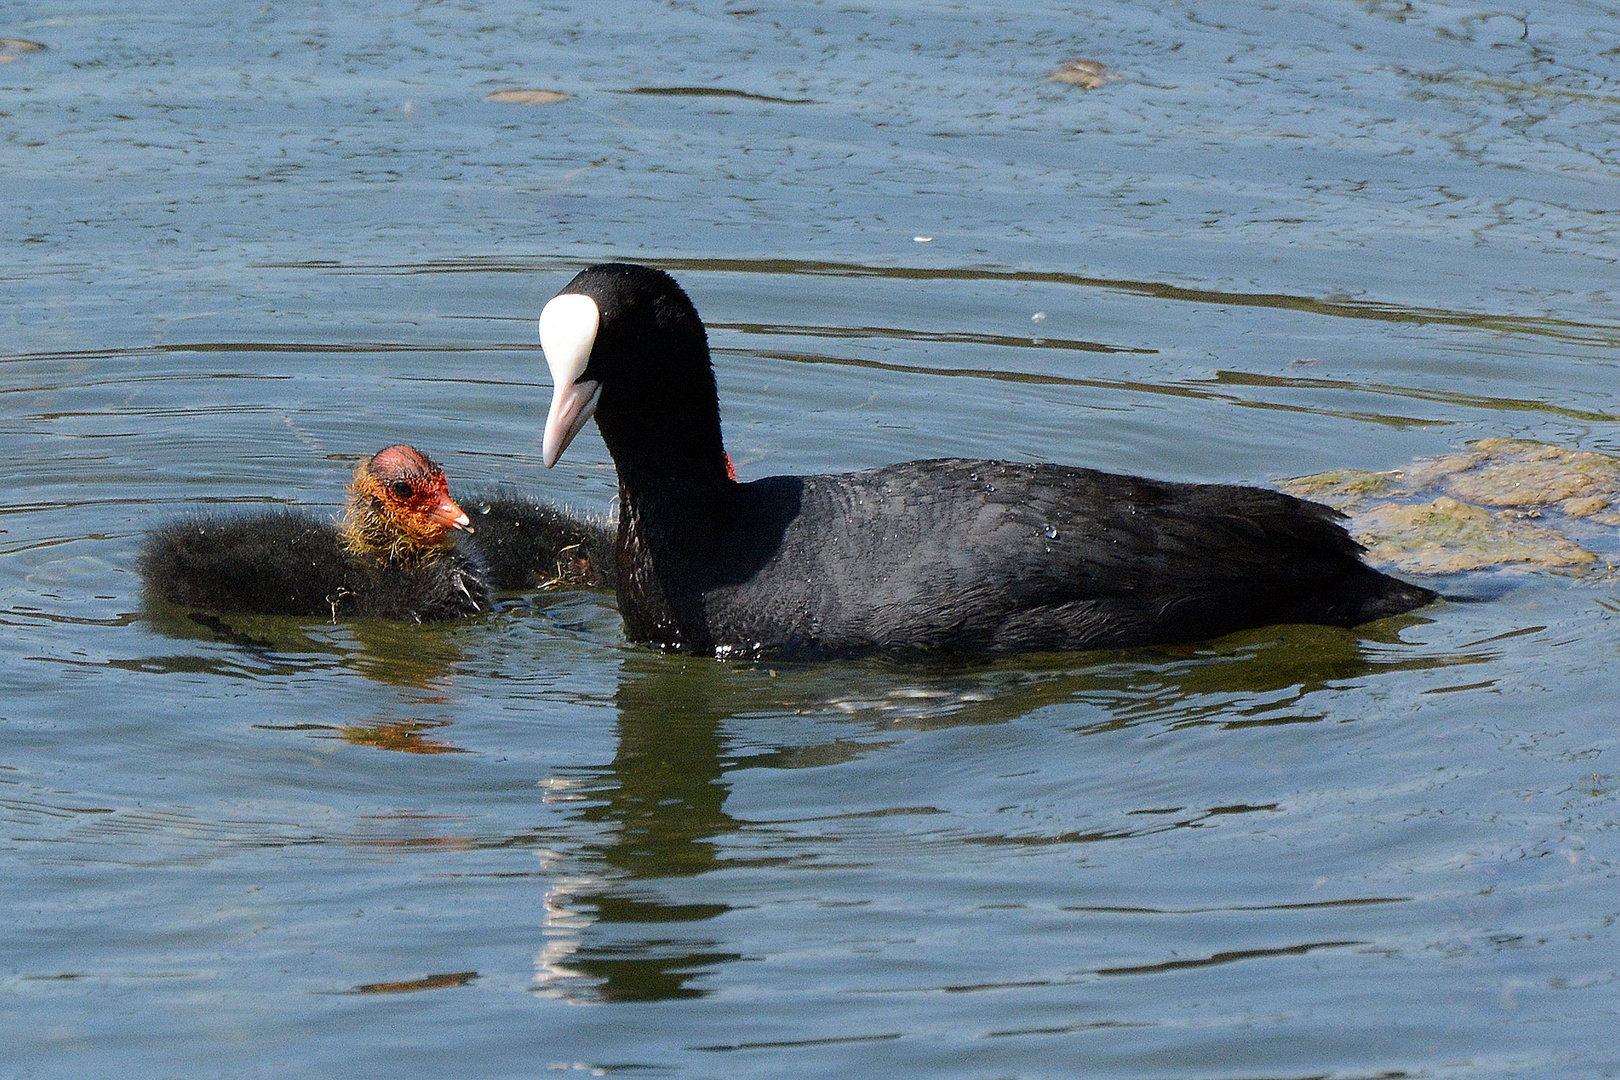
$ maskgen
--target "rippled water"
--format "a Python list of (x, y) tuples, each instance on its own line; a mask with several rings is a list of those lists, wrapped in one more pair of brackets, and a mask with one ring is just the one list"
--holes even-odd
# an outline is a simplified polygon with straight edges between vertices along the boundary
[[(1440, 583), (1455, 599), (1362, 632), (1277, 627), (1197, 646), (964, 665), (744, 665), (665, 656), (624, 644), (611, 598), (589, 593), (513, 597), (488, 619), (430, 628), (145, 613), (132, 563), (144, 529), (179, 514), (287, 502), (336, 508), (351, 460), (400, 439), (432, 452), (462, 488), (503, 481), (593, 511), (609, 510), (614, 475), (593, 428), (551, 473), (538, 464), (546, 385), (532, 319), (575, 269), (610, 256), (656, 262), (680, 277), (712, 327), (730, 450), (744, 478), (954, 454), (1062, 461), (1182, 479), (1264, 482), (1331, 468), (1388, 469), (1492, 435), (1619, 453), (1620, 317), (1614, 297), (1620, 25), (1610, 7), (1562, 0), (1529, 15), (1438, 3), (1000, 5), (717, 3), (234, 5), (182, 1), (155, 11), (0, 3), (0, 54), (0, 458), (9, 481), (0, 511), (0, 1035), (6, 1076), (523, 1076), (576, 1071), (688, 1076), (1612, 1076), (1619, 1073), (1614, 669), (1620, 594), (1612, 575), (1482, 574)], [(1043, 77), (1076, 56), (1122, 76), (1091, 92)], [(572, 95), (548, 106), (484, 100), (521, 87)]]

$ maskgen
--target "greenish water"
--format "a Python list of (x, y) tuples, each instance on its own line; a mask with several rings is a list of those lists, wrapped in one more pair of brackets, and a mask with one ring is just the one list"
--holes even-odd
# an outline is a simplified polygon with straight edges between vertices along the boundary
[[(956, 665), (739, 665), (659, 655), (624, 643), (611, 598), (590, 594), (515, 596), (485, 620), (432, 628), (234, 619), (215, 624), (144, 611), (132, 561), (145, 528), (176, 515), (291, 503), (336, 509), (352, 459), (404, 439), (432, 453), (462, 488), (500, 481), (595, 512), (609, 510), (614, 474), (593, 428), (551, 472), (538, 462), (547, 383), (532, 320), (577, 268), (608, 257), (655, 262), (682, 280), (712, 328), (729, 449), (744, 479), (952, 454), (1059, 461), (1179, 479), (1264, 482), (1331, 469), (1387, 469), (1497, 435), (1620, 454), (1620, 314), (1614, 294), (1620, 20), (1605, 6), (1561, 1), (1527, 17), (1449, 4), (652, 4), (172, 4), (150, 10), (0, 2), (0, 34), (48, 46), (0, 52), (0, 464), (0, 1039), (3, 1076), (521, 1076), (622, 1071), (660, 1076), (1138, 1077), (1615, 1076), (1617, 999), (1616, 583), (1608, 574), (1477, 574), (1441, 582), (1454, 600), (1360, 632), (1280, 627), (1184, 648)], [(1123, 77), (1091, 92), (1043, 77), (1069, 57), (1096, 59)], [(485, 102), (491, 91), (528, 86), (573, 95), (550, 106)]]

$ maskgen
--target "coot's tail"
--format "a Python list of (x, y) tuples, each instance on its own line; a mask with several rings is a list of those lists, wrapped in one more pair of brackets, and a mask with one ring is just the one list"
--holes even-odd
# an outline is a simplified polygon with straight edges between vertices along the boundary
[(1341, 601), (1334, 607), (1345, 615), (1341, 625), (1352, 626), (1405, 613), (1431, 603), (1438, 597), (1434, 591), (1403, 581), (1361, 565), (1360, 572), (1347, 575), (1342, 583)]

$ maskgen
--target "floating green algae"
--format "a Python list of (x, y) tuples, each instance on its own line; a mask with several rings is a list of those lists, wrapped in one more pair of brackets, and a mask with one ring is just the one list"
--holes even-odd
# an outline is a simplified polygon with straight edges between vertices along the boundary
[(1367, 548), (1370, 561), (1409, 573), (1439, 575), (1498, 568), (1614, 571), (1616, 559), (1586, 546), (1609, 537), (1606, 531), (1620, 525), (1620, 462), (1605, 455), (1527, 440), (1492, 438), (1473, 443), (1461, 452), (1417, 461), (1403, 469), (1385, 472), (1338, 470), (1283, 481), (1282, 488), (1290, 493), (1325, 503), (1348, 514), (1351, 534)]

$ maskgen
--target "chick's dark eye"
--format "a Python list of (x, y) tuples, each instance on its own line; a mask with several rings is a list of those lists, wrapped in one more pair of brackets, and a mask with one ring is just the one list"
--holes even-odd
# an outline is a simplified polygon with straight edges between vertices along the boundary
[(390, 489), (393, 495), (400, 500), (409, 500), (415, 493), (414, 488), (406, 481), (400, 480), (392, 483)]

